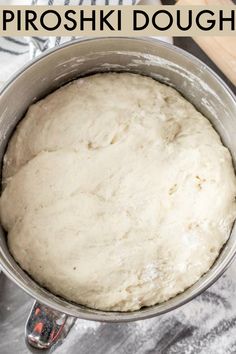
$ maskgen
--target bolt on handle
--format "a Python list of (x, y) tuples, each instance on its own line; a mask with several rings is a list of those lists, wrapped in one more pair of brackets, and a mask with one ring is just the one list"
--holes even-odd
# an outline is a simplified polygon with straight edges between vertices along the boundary
[(72, 327), (76, 319), (72, 316), (68, 316), (64, 314), (47, 307), (41, 304), (36, 301), (33, 306), (30, 314), (27, 321), (25, 331), (25, 335), (27, 343), (37, 349), (48, 349), (58, 342), (63, 340), (67, 335)]

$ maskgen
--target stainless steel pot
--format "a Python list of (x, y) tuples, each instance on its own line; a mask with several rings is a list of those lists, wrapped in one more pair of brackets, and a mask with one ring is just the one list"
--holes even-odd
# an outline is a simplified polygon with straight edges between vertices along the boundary
[[(26, 111), (29, 105), (66, 83), (78, 77), (97, 72), (116, 71), (128, 71), (150, 76), (160, 81), (173, 86), (195, 105), (197, 109), (207, 116), (221, 136), (224, 143), (231, 151), (234, 162), (236, 162), (236, 101), (234, 95), (219, 77), (204, 64), (191, 55), (176, 47), (154, 39), (118, 38), (98, 38), (75, 41), (50, 51), (39, 57), (21, 70), (6, 84), (1, 93), (0, 100), (0, 158), (2, 159), (7, 143), (15, 127)], [(162, 314), (185, 304), (207, 288), (221, 275), (232, 260), (236, 250), (236, 231), (234, 226), (229, 240), (211, 269), (193, 286), (167, 302), (133, 312), (118, 313), (93, 310), (67, 301), (54, 295), (37, 284), (23, 271), (9, 254), (3, 229), (0, 233), (0, 262), (5, 273), (9, 277), (19, 286), (39, 302), (34, 307), (27, 326), (27, 335), (30, 343), (38, 347), (50, 346), (59, 336), (63, 328), (70, 327), (73, 321), (70, 316), (91, 320), (113, 322), (138, 320)], [(48, 338), (42, 337), (42, 327), (36, 325), (41, 322), (45, 323), (47, 317)], [(52, 329), (56, 332), (52, 335)]]

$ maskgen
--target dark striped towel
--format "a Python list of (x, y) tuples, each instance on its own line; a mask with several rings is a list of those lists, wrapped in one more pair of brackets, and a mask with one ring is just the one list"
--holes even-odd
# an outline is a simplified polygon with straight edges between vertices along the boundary
[[(10, 37), (0, 37), (0, 61), (1, 65), (0, 78), (0, 86), (16, 71), (29, 60), (33, 58), (47, 49), (61, 44), (61, 43), (75, 39), (77, 37), (60, 37), (17, 37), (16, 38)], [(4, 0), (0, 0), (0, 5), (10, 5), (14, 4), (21, 5), (64, 5), (66, 6), (71, 5), (75, 6), (80, 5), (133, 5), (139, 2), (136, 0), (9, 0), (11, 1)], [(163, 37), (160, 39), (167, 41), (171, 41), (170, 38)], [(160, 4), (160, 0), (156, 0), (156, 4)]]

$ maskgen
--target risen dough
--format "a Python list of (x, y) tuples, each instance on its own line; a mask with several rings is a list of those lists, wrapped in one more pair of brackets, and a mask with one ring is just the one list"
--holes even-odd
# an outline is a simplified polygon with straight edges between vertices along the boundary
[(96, 75), (81, 79), (60, 89), (29, 108), (28, 112), (18, 127), (10, 143), (5, 157), (4, 172), (4, 182), (6, 186), (1, 198), (1, 221), (8, 233), (8, 242), (10, 250), (17, 261), (39, 283), (65, 298), (90, 307), (105, 310), (133, 310), (167, 300), (196, 282), (211, 266), (229, 235), (231, 227), (236, 215), (235, 199), (236, 191), (236, 180), (229, 151), (222, 145), (219, 137), (207, 119), (173, 89), (146, 77), (132, 74), (113, 74)]

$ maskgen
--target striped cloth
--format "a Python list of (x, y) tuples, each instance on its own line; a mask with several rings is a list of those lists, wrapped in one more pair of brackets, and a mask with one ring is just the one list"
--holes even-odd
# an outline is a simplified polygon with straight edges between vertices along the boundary
[[(63, 42), (75, 39), (75, 37), (47, 37), (49, 38), (41, 37), (0, 37), (0, 60), (1, 64), (0, 79), (0, 86), (16, 71), (29, 60), (46, 50), (62, 43)], [(128, 5), (135, 4), (136, 0), (14, 0), (10, 1), (4, 0), (0, 0), (0, 5), (67, 5), (106, 5)]]
[[(29, 60), (46, 50), (67, 41), (73, 40), (78, 37), (57, 37), (0, 37), (0, 61), (1, 65), (0, 76), (0, 88), (7, 79), (16, 71)], [(139, 0), (9, 0), (11, 1), (4, 0), (0, 0), (0, 5), (63, 5), (67, 6), (80, 5), (135, 5)], [(171, 42), (170, 38), (163, 37), (160, 39)], [(156, 0), (156, 5), (160, 4), (160, 0)]]

